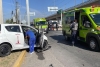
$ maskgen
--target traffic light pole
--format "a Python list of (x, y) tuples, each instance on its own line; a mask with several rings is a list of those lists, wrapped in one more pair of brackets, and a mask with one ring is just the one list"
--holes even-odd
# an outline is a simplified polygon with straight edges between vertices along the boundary
[(0, 0), (0, 24), (3, 23), (3, 16), (2, 5), (2, 0)]
[(29, 10), (29, 0), (26, 0), (26, 4), (27, 14), (27, 22), (30, 27), (30, 21)]
[(18, 20), (19, 20), (18, 17), (18, 2), (16, 2), (16, 23), (18, 24), (19, 23)]
[(61, 25), (62, 23), (62, 9), (61, 11)]

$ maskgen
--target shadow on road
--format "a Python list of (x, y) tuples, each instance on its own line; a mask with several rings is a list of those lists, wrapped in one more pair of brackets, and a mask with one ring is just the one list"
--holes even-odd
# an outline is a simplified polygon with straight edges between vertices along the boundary
[[(69, 41), (68, 39), (68, 41), (64, 39), (66, 38), (63, 37), (63, 35), (56, 35), (52, 36), (49, 36), (55, 40), (57, 40), (58, 43), (61, 43), (66, 45), (73, 46), (70, 39)], [(87, 44), (82, 42), (78, 41), (78, 43), (74, 45), (74, 46), (85, 50), (89, 50), (90, 52), (90, 50)]]
[(43, 55), (43, 53), (40, 48), (35, 48), (36, 55), (37, 55), (39, 60), (44, 60), (45, 58)]
[(43, 56), (43, 52), (50, 49), (51, 47), (52, 46), (48, 46), (48, 48), (44, 50), (41, 50), (43, 49), (36, 47), (38, 48), (35, 48), (36, 55), (37, 55), (39, 60), (44, 60), (46, 58)]
[(36, 55), (37, 55), (39, 60), (44, 60), (46, 58), (43, 56), (43, 52), (39, 52), (41, 53), (36, 53)]

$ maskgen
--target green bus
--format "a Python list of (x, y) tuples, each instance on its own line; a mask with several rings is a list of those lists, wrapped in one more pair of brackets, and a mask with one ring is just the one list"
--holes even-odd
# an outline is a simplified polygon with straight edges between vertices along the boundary
[(63, 36), (67, 39), (69, 39), (71, 36), (71, 31), (69, 31), (70, 29), (70, 25), (75, 18), (78, 22), (78, 25), (77, 38), (79, 40), (87, 43), (91, 49), (91, 50), (98, 51), (100, 50), (100, 7), (85, 7), (83, 8), (75, 9), (68, 11), (64, 12), (63, 15), (62, 26), (62, 30)]
[(43, 31), (44, 29), (44, 32), (48, 33), (48, 24), (45, 18), (35, 18), (34, 20), (34, 24), (35, 28), (39, 29), (40, 27)]

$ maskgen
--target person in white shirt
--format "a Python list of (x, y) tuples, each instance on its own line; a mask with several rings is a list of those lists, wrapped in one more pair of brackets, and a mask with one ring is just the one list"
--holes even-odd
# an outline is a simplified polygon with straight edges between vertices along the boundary
[(78, 27), (78, 23), (76, 19), (75, 19), (73, 23), (70, 25), (71, 31), (72, 44), (74, 45), (77, 33)]

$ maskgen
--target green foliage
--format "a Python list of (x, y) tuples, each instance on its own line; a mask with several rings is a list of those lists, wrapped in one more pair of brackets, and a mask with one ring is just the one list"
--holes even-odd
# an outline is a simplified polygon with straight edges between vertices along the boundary
[(13, 19), (8, 19), (7, 18), (6, 23), (12, 24), (10, 23), (13, 23)]
[(62, 14), (60, 13), (64, 10), (61, 9), (57, 11), (57, 14)]

